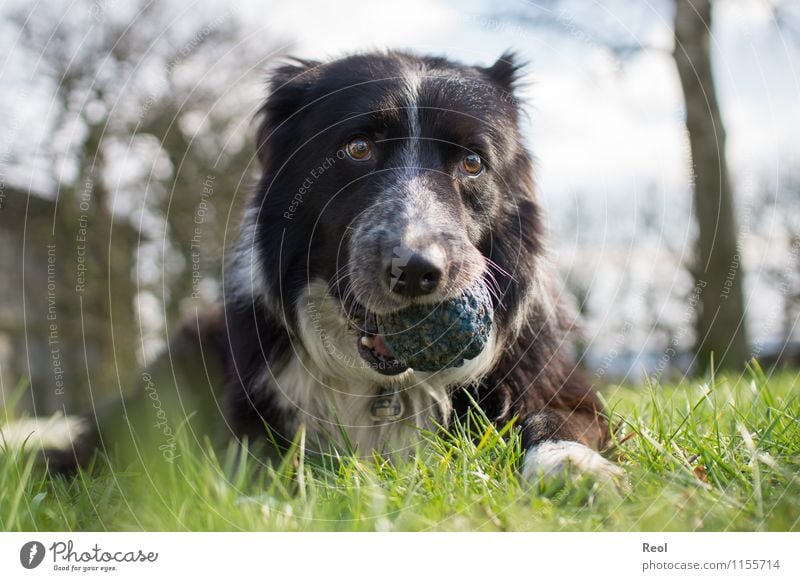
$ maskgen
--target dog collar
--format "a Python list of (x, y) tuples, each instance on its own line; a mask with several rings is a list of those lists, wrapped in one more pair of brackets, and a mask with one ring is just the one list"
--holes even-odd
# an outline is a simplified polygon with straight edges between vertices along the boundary
[(374, 398), (370, 410), (373, 421), (378, 422), (384, 422), (395, 421), (401, 419), (404, 411), (404, 405), (400, 395), (393, 387), (383, 386)]

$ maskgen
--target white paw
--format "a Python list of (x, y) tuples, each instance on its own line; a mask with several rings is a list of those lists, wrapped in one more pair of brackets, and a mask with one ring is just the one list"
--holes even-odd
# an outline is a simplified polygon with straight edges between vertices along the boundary
[(84, 418), (77, 416), (67, 416), (57, 413), (49, 418), (40, 417), (28, 418), (23, 418), (4, 425), (0, 425), (0, 448), (7, 446), (11, 449), (38, 449), (71, 450), (74, 444), (82, 435), (88, 431), (88, 425)]
[(614, 480), (624, 477), (624, 471), (617, 465), (605, 459), (600, 454), (584, 445), (573, 441), (547, 441), (530, 448), (524, 458), (522, 472), (523, 477), (529, 481), (537, 481), (542, 477), (549, 479), (569, 473), (575, 475), (585, 475), (593, 477), (599, 480)]

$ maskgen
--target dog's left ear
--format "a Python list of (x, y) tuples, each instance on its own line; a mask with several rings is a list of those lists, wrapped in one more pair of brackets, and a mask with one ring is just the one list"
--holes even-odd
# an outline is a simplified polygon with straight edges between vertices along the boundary
[(270, 142), (276, 139), (289, 118), (300, 110), (305, 105), (307, 89), (318, 76), (319, 62), (307, 60), (293, 59), (290, 63), (282, 65), (271, 72), (269, 83), (269, 94), (266, 102), (260, 110), (261, 120), (256, 137), (257, 154), (262, 166), (266, 166)]
[(493, 65), (481, 69), (485, 76), (505, 91), (510, 92), (514, 90), (522, 69), (525, 65), (517, 63), (518, 57), (514, 52), (506, 51)]

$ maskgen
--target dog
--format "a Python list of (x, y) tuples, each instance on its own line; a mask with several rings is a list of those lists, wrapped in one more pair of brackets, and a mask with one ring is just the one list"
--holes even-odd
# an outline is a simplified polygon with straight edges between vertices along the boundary
[[(392, 51), (352, 55), (328, 62), (290, 61), (273, 71), (268, 97), (261, 110), (256, 145), (261, 177), (246, 208), (239, 236), (226, 261), (223, 302), (216, 313), (183, 328), (184, 343), (196, 345), (221, 369), (226, 397), (226, 421), (237, 438), (263, 439), (266, 427), (274, 440), (286, 445), (303, 429), (307, 447), (349, 446), (359, 454), (400, 454), (420, 440), (420, 430), (447, 426), (477, 404), (499, 427), (513, 421), (519, 426), (525, 453), (521, 473), (527, 479), (553, 476), (568, 470), (601, 478), (620, 476), (620, 468), (597, 453), (609, 440), (609, 426), (598, 397), (570, 360), (569, 337), (574, 319), (560, 298), (549, 265), (542, 209), (534, 188), (532, 161), (520, 134), (521, 112), (516, 95), (522, 68), (510, 52), (489, 67), (467, 66), (445, 58)], [(483, 352), (459, 366), (428, 372), (411, 369), (392, 356), (375, 325), (375, 318), (413, 305), (434, 305), (457, 295), (480, 278), (491, 288), (494, 314), (491, 334)], [(62, 468), (83, 462), (102, 428), (94, 416), (68, 429), (71, 444), (56, 454), (50, 445), (51, 463)]]

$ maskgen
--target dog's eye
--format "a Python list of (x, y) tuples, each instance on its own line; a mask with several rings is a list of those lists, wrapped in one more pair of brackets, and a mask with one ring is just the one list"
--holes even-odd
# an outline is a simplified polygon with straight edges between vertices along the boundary
[(461, 168), (464, 173), (470, 176), (478, 176), (483, 170), (483, 163), (479, 155), (474, 153), (470, 153), (463, 158), (461, 162)]
[(372, 156), (372, 146), (369, 140), (364, 137), (359, 136), (352, 139), (346, 145), (345, 150), (348, 156), (355, 161), (364, 161), (369, 160)]

